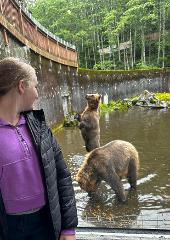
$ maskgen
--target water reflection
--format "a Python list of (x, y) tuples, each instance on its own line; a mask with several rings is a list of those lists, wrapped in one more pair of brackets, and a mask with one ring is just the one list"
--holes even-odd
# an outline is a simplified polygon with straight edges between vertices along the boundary
[(86, 223), (86, 225), (92, 224), (94, 226), (104, 226), (118, 228), (123, 228), (121, 227), (128, 228), (134, 226), (136, 222), (138, 216), (140, 212), (138, 197), (137, 192), (133, 191), (129, 191), (131, 192), (128, 192), (128, 202), (124, 204), (120, 204), (120, 203), (114, 201), (114, 197), (111, 195), (108, 199), (105, 194), (101, 195), (100, 198), (93, 200), (95, 199), (89, 199), (82, 213), (81, 219)]
[[(129, 195), (127, 204), (121, 205), (116, 202), (115, 194), (111, 188), (106, 184), (102, 183), (100, 189), (101, 194), (99, 199), (90, 199), (86, 192), (82, 191), (74, 179), (74, 185), (78, 209), (79, 221), (79, 225), (106, 226), (122, 227), (155, 228), (170, 229), (170, 167), (169, 163), (170, 149), (169, 145), (170, 133), (170, 109), (155, 110), (151, 110), (140, 108), (129, 109), (129, 112), (118, 112), (118, 111), (102, 116), (100, 121), (101, 131), (101, 146), (115, 139), (120, 139), (131, 142), (136, 147), (139, 152), (141, 168), (140, 166), (139, 178), (137, 183), (138, 187), (137, 193), (129, 192), (129, 185), (126, 180), (123, 181), (124, 187)], [(57, 134), (58, 141), (62, 148), (65, 158), (72, 173), (73, 179), (83, 161), (86, 152), (79, 128), (74, 128), (72, 129), (64, 129)]]

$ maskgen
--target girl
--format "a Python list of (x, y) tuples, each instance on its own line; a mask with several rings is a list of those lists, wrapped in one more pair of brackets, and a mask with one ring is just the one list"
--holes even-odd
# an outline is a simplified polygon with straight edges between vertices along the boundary
[(0, 240), (58, 240), (75, 240), (75, 228), (78, 224), (75, 197), (70, 174), (63, 159), (61, 150), (50, 130), (46, 124), (43, 110), (33, 110), (33, 103), (38, 98), (37, 85), (37, 79), (35, 71), (31, 66), (15, 58), (6, 58), (0, 61), (0, 157)]

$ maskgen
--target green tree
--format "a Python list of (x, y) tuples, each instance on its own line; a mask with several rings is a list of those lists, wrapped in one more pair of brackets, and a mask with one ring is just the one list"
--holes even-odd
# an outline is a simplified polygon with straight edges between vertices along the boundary
[[(106, 65), (105, 63), (110, 61), (110, 66), (114, 66), (114, 69), (125, 68), (123, 69), (128, 69), (136, 67), (140, 64), (140, 66), (151, 65), (157, 65), (161, 67), (170, 65), (170, 40), (170, 5), (169, 0), (83, 0), (37, 0), (31, 6), (29, 5), (33, 15), (39, 22), (59, 37), (76, 45), (78, 52), (79, 65), (82, 67), (91, 68), (95, 65), (100, 66), (103, 70)], [(123, 47), (123, 43), (129, 43), (128, 47)], [(110, 51), (106, 54), (104, 54), (108, 48)]]

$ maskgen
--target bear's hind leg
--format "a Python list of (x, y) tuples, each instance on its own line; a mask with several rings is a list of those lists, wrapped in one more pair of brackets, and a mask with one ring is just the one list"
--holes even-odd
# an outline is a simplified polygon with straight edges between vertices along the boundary
[(129, 183), (131, 187), (131, 189), (136, 189), (137, 179), (137, 168), (136, 163), (132, 158), (129, 163), (128, 172), (127, 178)]
[(122, 183), (120, 178), (119, 177), (116, 173), (113, 167), (109, 167), (107, 171), (108, 171), (108, 175), (104, 177), (105, 180), (111, 187), (115, 192), (117, 197), (120, 202), (125, 202), (126, 200), (126, 198), (124, 190), (123, 183)]

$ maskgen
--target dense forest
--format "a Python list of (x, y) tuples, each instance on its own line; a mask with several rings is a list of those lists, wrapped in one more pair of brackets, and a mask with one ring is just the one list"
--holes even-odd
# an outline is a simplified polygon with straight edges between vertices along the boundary
[[(161, 67), (165, 67), (170, 66), (170, 0), (33, 0), (32, 3), (27, 5), (32, 14), (39, 22), (53, 33), (67, 41), (75, 44), (78, 51), (79, 66), (84, 68), (105, 69), (133, 69)], [(27, 3), (31, 2), (27, 0)]]

